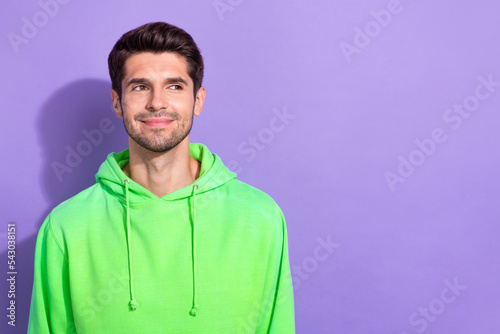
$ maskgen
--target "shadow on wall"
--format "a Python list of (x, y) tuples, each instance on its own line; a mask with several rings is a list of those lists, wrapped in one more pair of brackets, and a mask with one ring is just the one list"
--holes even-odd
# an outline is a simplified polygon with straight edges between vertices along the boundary
[[(100, 165), (109, 153), (120, 151), (128, 147), (127, 137), (122, 121), (115, 116), (111, 103), (110, 82), (94, 79), (82, 79), (69, 84), (55, 92), (41, 108), (36, 123), (43, 164), (40, 176), (40, 185), (49, 204), (45, 212), (40, 213), (37, 226), (38, 228), (52, 209), (62, 202), (95, 183), (95, 175)], [(8, 318), (0, 324), (0, 333), (26, 333), (33, 281), (33, 259), (37, 234), (33, 235), (16, 245), (16, 267), (17, 271), (15, 289), (15, 327), (7, 324)], [(8, 281), (4, 279), (0, 284), (0, 291), (9, 291)], [(4, 251), (0, 258), (6, 259), (8, 255)], [(22, 226), (16, 226), (17, 234)]]
[(43, 191), (50, 204), (50, 210), (62, 202), (95, 183), (95, 175), (100, 165), (109, 153), (123, 150), (128, 146), (127, 138), (122, 121), (116, 117), (112, 108), (109, 82), (93, 79), (83, 79), (70, 84), (57, 91), (45, 104), (37, 120), (37, 126), (44, 162), (40, 180)]

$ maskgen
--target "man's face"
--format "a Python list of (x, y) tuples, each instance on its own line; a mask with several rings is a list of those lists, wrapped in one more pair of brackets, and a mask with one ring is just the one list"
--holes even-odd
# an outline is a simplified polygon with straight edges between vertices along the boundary
[(113, 105), (118, 117), (123, 117), (125, 129), (133, 142), (146, 149), (155, 152), (164, 152), (172, 149), (188, 137), (193, 121), (193, 114), (197, 116), (201, 113), (206, 92), (202, 86), (194, 98), (193, 83), (187, 72), (187, 63), (184, 58), (175, 53), (168, 52), (159, 54), (146, 52), (133, 55), (127, 59), (124, 66), (125, 74), (122, 83), (122, 95), (121, 100), (115, 91), (111, 90)]

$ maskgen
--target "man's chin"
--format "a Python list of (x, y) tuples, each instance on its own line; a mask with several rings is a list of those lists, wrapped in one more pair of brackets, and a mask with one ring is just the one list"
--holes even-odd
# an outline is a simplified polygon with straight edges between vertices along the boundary
[(129, 146), (134, 146), (138, 149), (143, 150), (146, 152), (155, 153), (159, 154), (168, 152), (174, 149), (180, 145), (187, 137), (186, 135), (182, 140), (162, 139), (156, 139), (155, 142), (148, 141), (141, 138), (135, 138), (129, 136)]

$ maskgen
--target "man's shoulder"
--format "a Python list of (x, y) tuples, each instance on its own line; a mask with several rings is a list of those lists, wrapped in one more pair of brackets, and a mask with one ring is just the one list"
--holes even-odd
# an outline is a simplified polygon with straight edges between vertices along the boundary
[(61, 221), (66, 221), (72, 217), (76, 217), (79, 215), (85, 215), (91, 212), (95, 208), (95, 204), (101, 201), (103, 196), (104, 196), (104, 192), (100, 184), (96, 183), (77, 194), (71, 197), (58, 205), (51, 211), (50, 215), (54, 220)]
[[(231, 221), (232, 226), (240, 226), (254, 233), (266, 235), (270, 233), (275, 233), (283, 229), (285, 222), (284, 216), (281, 209), (273, 198), (267, 193), (260, 189), (239, 180), (234, 179), (227, 183), (227, 188), (224, 192), (226, 197), (223, 200), (224, 204), (219, 207), (213, 205), (219, 214), (222, 210), (225, 217)], [(219, 200), (221, 196), (217, 196)]]
[(269, 211), (273, 213), (281, 213), (281, 210), (275, 200), (267, 193), (262, 190), (255, 187), (249, 184), (244, 182), (237, 179), (233, 179), (233, 180), (229, 182), (228, 187), (230, 187), (228, 192), (227, 197), (232, 200), (244, 203), (256, 209)]

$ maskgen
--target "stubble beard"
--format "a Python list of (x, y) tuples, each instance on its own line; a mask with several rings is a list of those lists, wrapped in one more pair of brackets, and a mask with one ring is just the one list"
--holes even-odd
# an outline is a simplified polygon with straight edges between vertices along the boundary
[(135, 128), (132, 121), (124, 115), (123, 117), (123, 121), (125, 129), (130, 138), (136, 143), (143, 148), (156, 153), (161, 153), (169, 151), (182, 142), (189, 134), (191, 130), (193, 122), (193, 116), (194, 107), (189, 119), (183, 120), (177, 112), (166, 112), (144, 113), (138, 114), (133, 117), (137, 125), (141, 119), (159, 117), (167, 117), (175, 121), (179, 126), (174, 129), (169, 133), (163, 128), (152, 128), (148, 130), (149, 134), (142, 133), (139, 128)]

